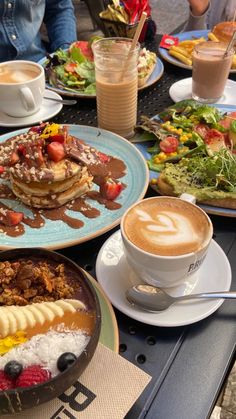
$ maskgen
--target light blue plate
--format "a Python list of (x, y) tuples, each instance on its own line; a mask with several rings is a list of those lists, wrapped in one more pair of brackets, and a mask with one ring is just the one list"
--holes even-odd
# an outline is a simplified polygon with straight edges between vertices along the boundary
[[(164, 67), (162, 62), (158, 57), (156, 63), (156, 64), (152, 73), (147, 81), (144, 86), (141, 87), (137, 90), (142, 90), (150, 86), (155, 83), (160, 79), (163, 74), (164, 70)], [(66, 89), (54, 87), (52, 86), (48, 83), (46, 83), (46, 88), (50, 90), (54, 91), (61, 95), (73, 97), (86, 98), (96, 98), (96, 95), (89, 95), (82, 92), (71, 92), (66, 90)], [(39, 65), (40, 63), (44, 68), (46, 61), (46, 57), (39, 61)]]
[[(212, 214), (236, 218), (236, 210), (224, 208), (216, 207), (205, 205), (200, 205), (207, 213)], [(145, 159), (145, 160), (149, 160), (151, 158), (151, 154), (146, 150), (153, 144), (153, 141), (151, 142), (135, 143), (135, 145), (140, 152), (141, 152)], [(224, 113), (228, 113), (236, 111), (236, 104), (235, 106), (231, 105), (227, 105), (215, 104), (214, 105), (210, 105), (208, 106), (213, 106), (218, 108), (220, 111)], [(157, 179), (159, 175), (157, 172), (149, 170), (149, 178), (150, 182), (153, 179)], [(155, 190), (157, 189), (151, 184), (150, 186)]]
[[(208, 35), (209, 30), (197, 30), (199, 31), (194, 31), (184, 32), (171, 35), (174, 37), (178, 37), (180, 42), (186, 40), (190, 40), (203, 37), (207, 40), (208, 40), (207, 33)], [(163, 48), (159, 46), (159, 52), (162, 58), (166, 60), (166, 61), (179, 67), (192, 70), (192, 66), (187, 65), (178, 60), (174, 57), (169, 54), (168, 49)]]
[[(207, 35), (209, 32), (209, 30), (199, 30), (197, 31), (192, 31), (175, 34), (172, 36), (180, 38), (179, 39), (179, 41), (189, 40), (203, 37), (207, 40), (208, 40), (208, 36)], [(162, 58), (168, 62), (182, 68), (188, 69), (192, 70), (192, 66), (187, 65), (178, 60), (174, 57), (169, 54), (167, 49), (160, 47), (159, 48), (159, 52)], [(229, 73), (235, 73), (236, 69), (232, 69)]]
[(161, 77), (164, 71), (164, 67), (162, 61), (158, 58), (157, 57), (157, 61), (153, 71), (147, 81), (143, 87), (139, 88), (139, 90), (142, 90), (150, 86), (158, 81)]
[[(15, 238), (3, 235), (0, 236), (0, 250), (11, 248), (24, 247), (43, 247), (49, 249), (57, 249), (67, 247), (87, 241), (104, 233), (119, 224), (121, 217), (127, 208), (144, 196), (148, 186), (149, 176), (147, 165), (145, 160), (140, 152), (130, 142), (119, 136), (108, 131), (88, 126), (68, 125), (70, 134), (83, 140), (100, 151), (118, 158), (124, 161), (127, 168), (125, 176), (120, 180), (128, 186), (122, 192), (116, 201), (122, 205), (120, 209), (111, 211), (94, 201), (89, 201), (93, 207), (98, 208), (101, 214), (97, 218), (91, 219), (86, 218), (80, 213), (67, 210), (68, 214), (83, 221), (85, 225), (79, 229), (70, 228), (68, 225), (61, 221), (57, 221), (45, 220), (45, 226), (39, 229), (33, 229), (25, 225), (25, 234)], [(8, 205), (18, 211), (22, 211), (26, 214), (30, 215), (30, 211), (23, 205), (14, 200), (1, 200)], [(24, 128), (1, 136), (0, 142), (26, 131)], [(94, 184), (94, 189), (98, 188)]]

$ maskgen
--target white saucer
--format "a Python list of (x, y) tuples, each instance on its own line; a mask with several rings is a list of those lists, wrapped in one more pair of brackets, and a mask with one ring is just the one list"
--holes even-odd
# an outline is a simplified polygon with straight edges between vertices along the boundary
[[(42, 106), (40, 110), (36, 113), (30, 116), (26, 117), (12, 117), (0, 111), (0, 126), (5, 127), (21, 127), (33, 125), (42, 121), (46, 121), (54, 116), (59, 113), (63, 105), (60, 103), (52, 101), (43, 98)], [(49, 90), (45, 90), (45, 96), (52, 98), (58, 99), (62, 99), (60, 95), (54, 92)]]
[[(134, 272), (128, 265), (123, 252), (123, 247), (121, 239), (120, 230), (111, 235), (101, 248), (96, 261), (96, 274), (98, 281), (104, 290), (112, 304), (123, 313), (134, 319), (147, 324), (166, 327), (181, 326), (194, 323), (207, 317), (220, 307), (224, 299), (192, 300), (176, 303), (167, 310), (159, 313), (150, 313), (142, 311), (130, 305), (125, 297), (125, 291), (131, 286), (140, 282)], [(198, 278), (193, 288), (195, 293), (211, 291), (229, 291), (231, 283), (231, 270), (229, 262), (225, 254), (218, 244), (213, 240), (211, 244), (205, 260), (198, 272)]]
[[(169, 94), (171, 98), (174, 102), (178, 102), (185, 99), (189, 99), (192, 98), (192, 78), (190, 77), (191, 78), (187, 78), (180, 80), (172, 85), (169, 90)], [(228, 78), (226, 85), (223, 96), (216, 102), (219, 104), (235, 105), (236, 87), (236, 82), (229, 79)]]

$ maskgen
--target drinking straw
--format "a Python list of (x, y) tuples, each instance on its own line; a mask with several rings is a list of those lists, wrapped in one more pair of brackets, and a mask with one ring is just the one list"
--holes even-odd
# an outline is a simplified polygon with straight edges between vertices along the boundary
[(126, 72), (127, 67), (130, 56), (134, 50), (136, 46), (144, 24), (147, 17), (147, 13), (146, 12), (142, 12), (137, 28), (135, 32), (127, 58), (123, 67), (123, 69), (121, 75), (121, 79), (123, 79), (124, 75)]
[(234, 22), (236, 18), (236, 10), (235, 8), (234, 17), (233, 15), (233, 20), (232, 21)]
[(236, 38), (236, 29), (233, 33), (233, 34), (229, 42), (225, 52), (223, 56), (223, 58), (225, 58), (230, 50), (231, 50), (232, 47)]

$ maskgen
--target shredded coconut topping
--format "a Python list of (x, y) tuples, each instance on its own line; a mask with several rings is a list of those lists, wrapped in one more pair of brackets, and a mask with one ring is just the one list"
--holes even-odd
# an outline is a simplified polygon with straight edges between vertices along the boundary
[(41, 366), (51, 372), (52, 376), (56, 376), (59, 372), (57, 368), (57, 360), (62, 353), (67, 352), (72, 352), (78, 357), (82, 352), (86, 346), (90, 338), (90, 337), (81, 330), (77, 330), (61, 332), (58, 332), (54, 330), (51, 330), (46, 333), (36, 335), (26, 342), (12, 349), (7, 353), (0, 357), (0, 370), (3, 370), (7, 362), (14, 360), (19, 362), (25, 367), (36, 364)]

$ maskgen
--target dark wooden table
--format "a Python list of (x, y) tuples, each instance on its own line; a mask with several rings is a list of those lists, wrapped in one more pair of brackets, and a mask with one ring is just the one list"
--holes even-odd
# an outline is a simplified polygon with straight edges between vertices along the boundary
[[(120, 337), (120, 354), (144, 370), (152, 376), (152, 380), (128, 414), (127, 419), (147, 418), (170, 419), (201, 419), (209, 417), (226, 377), (230, 370), (235, 354), (236, 330), (236, 309), (235, 302), (231, 300), (224, 302), (222, 306), (211, 316), (195, 324), (183, 327), (169, 328), (154, 327), (137, 322), (116, 311)], [(191, 76), (191, 72), (168, 64), (164, 62), (165, 70), (163, 77), (154, 85), (139, 93), (139, 102), (138, 115), (144, 114), (148, 116), (153, 116), (164, 108), (172, 103), (168, 93), (170, 85), (179, 79)], [(211, 216), (215, 233), (214, 238), (228, 256), (232, 270), (232, 289), (236, 289), (236, 219), (217, 216)], [(59, 251), (74, 260), (88, 271), (95, 276), (94, 268), (97, 254), (101, 246), (115, 229), (99, 237), (80, 245), (64, 249)], [(66, 107), (54, 118), (54, 122), (97, 126), (95, 100), (78, 100), (78, 105), (70, 107)], [(158, 38), (147, 46), (157, 52)], [(0, 134), (10, 130), (0, 128)], [(154, 193), (148, 190), (148, 195)], [(231, 78), (236, 79), (234, 74)]]

